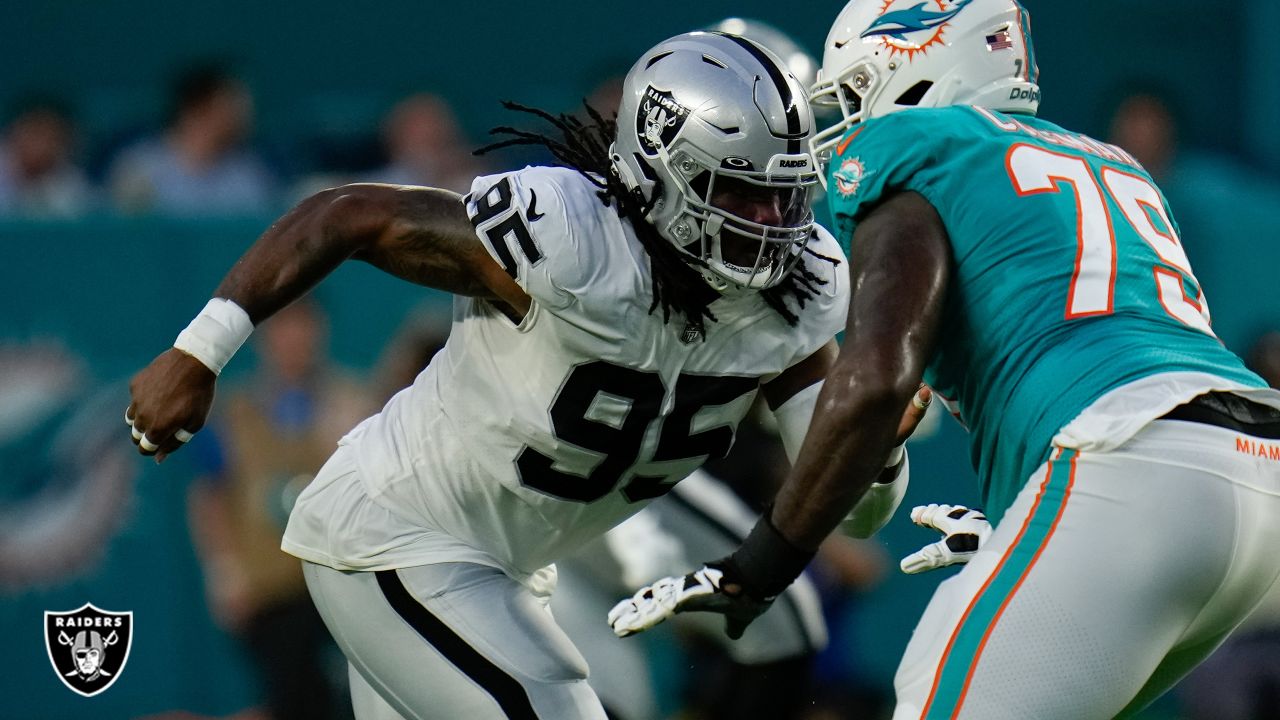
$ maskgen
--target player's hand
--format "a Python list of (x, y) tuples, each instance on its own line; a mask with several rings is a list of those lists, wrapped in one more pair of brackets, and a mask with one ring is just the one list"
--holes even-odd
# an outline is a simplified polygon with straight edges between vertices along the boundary
[(726, 616), (725, 632), (732, 640), (740, 638), (748, 625), (771, 605), (773, 599), (759, 599), (751, 597), (743, 589), (740, 583), (734, 581), (732, 565), (721, 562), (709, 564), (698, 570), (684, 576), (663, 578), (641, 589), (631, 598), (619, 602), (608, 614), (608, 621), (617, 637), (628, 637), (658, 625), (674, 614), (689, 611), (704, 611), (721, 613)]
[(921, 384), (917, 391), (908, 404), (901, 418), (894, 445), (902, 445), (914, 432), (916, 428), (923, 419), (933, 398), (932, 390), (926, 384)]
[(133, 442), (143, 455), (155, 456), (157, 463), (179, 448), (203, 427), (213, 402), (216, 375), (200, 361), (181, 351), (171, 348), (154, 359), (147, 367), (135, 374), (130, 383), (131, 402), (125, 413), (125, 421), (130, 427)]
[(987, 540), (993, 530), (982, 511), (957, 505), (930, 504), (913, 508), (911, 518), (915, 524), (941, 532), (946, 537), (902, 559), (901, 568), (904, 573), (913, 574), (961, 563), (967, 563)]

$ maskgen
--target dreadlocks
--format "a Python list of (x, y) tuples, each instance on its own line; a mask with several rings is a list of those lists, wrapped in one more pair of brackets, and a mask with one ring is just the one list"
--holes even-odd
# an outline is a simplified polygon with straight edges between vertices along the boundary
[[(673, 310), (684, 315), (688, 323), (700, 327), (705, 320), (716, 321), (708, 305), (717, 297), (695, 268), (706, 266), (703, 260), (678, 252), (646, 218), (661, 193), (655, 192), (652, 199), (646, 200), (640, 190), (627, 188), (613, 169), (608, 150), (616, 134), (617, 120), (605, 117), (587, 103), (583, 103), (589, 123), (569, 114), (558, 115), (505, 100), (505, 109), (533, 115), (547, 122), (561, 134), (559, 138), (502, 125), (489, 131), (491, 135), (506, 137), (474, 151), (479, 155), (510, 146), (524, 145), (541, 146), (549, 150), (557, 162), (580, 173), (596, 186), (602, 203), (613, 206), (620, 217), (629, 221), (650, 260), (653, 296), (650, 313), (661, 307), (664, 322), (669, 322)], [(801, 310), (826, 282), (807, 268), (802, 260), (782, 282), (761, 292), (763, 299), (793, 327), (799, 316), (786, 305), (785, 296), (792, 295)], [(840, 260), (822, 255), (806, 247), (804, 252), (837, 266)]]

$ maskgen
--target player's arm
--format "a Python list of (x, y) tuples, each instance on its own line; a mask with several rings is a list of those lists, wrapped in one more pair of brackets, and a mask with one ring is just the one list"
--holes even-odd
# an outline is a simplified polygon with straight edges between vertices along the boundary
[[(851, 245), (850, 267), (852, 292), (844, 343), (818, 397), (814, 416), (794, 468), (776, 498), (771, 514), (761, 521), (798, 552), (812, 552), (878, 477), (897, 439), (898, 418), (918, 387), (934, 345), (950, 273), (950, 248), (946, 230), (935, 209), (919, 193), (902, 192), (881, 203), (858, 224)], [(779, 578), (775, 581), (789, 583), (792, 578)]]
[[(796, 462), (822, 389), (824, 379), (835, 363), (839, 350), (834, 340), (763, 386), (763, 393), (775, 417), (781, 439), (789, 461)], [(932, 393), (922, 385), (898, 420), (896, 443), (879, 475), (841, 524), (841, 530), (851, 536), (863, 538), (870, 537), (887, 523), (901, 503), (909, 482), (909, 465), (904, 444), (924, 417)]]
[(355, 184), (322, 191), (306, 199), (270, 227), (242, 257), (218, 286), (215, 296), (234, 301), (245, 310), (255, 325), (299, 297), (348, 259), (363, 260), (391, 274), (414, 283), (458, 294), (504, 301), (520, 316), (529, 309), (529, 298), (490, 256), (474, 233), (462, 197), (450, 191), (432, 188), (373, 184)]
[(626, 636), (653, 626), (675, 612), (700, 610), (725, 614), (727, 634), (736, 638), (801, 573), (824, 538), (835, 528), (879, 476), (895, 444), (899, 415), (916, 391), (934, 345), (950, 274), (950, 243), (937, 211), (918, 193), (904, 191), (883, 201), (856, 226), (849, 266), (852, 291), (844, 343), (823, 385), (799, 455), (770, 512), (763, 516), (737, 551), (684, 577), (662, 579), (615, 606), (608, 619), (617, 635)]
[(322, 191), (306, 199), (272, 225), (238, 261), (220, 283), (211, 302), (168, 351), (161, 354), (130, 381), (132, 401), (125, 415), (141, 453), (163, 459), (203, 426), (212, 403), (217, 373), (256, 325), (296, 299), (348, 259), (363, 260), (401, 278), (441, 290), (492, 300), (514, 317), (523, 317), (530, 305), (530, 298), (492, 258), (474, 233), (462, 199), (456, 193), (430, 188), (369, 184), (357, 184)]

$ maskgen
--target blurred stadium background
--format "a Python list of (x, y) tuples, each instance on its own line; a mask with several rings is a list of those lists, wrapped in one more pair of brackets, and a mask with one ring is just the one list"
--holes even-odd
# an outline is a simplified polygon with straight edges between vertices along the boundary
[[(840, 0), (795, 4), (760, 0), (627, 3), (431, 3), (388, 0), (369, 6), (345, 2), (78, 2), (48, 0), (7, 5), (0, 54), (0, 163), (26, 167), (0, 170), (0, 543), (0, 621), (7, 651), (0, 655), (0, 719), (256, 716), (264, 691), (242, 649), (213, 614), (187, 511), (196, 477), (217, 468), (216, 449), (181, 453), (160, 467), (135, 456), (122, 422), (128, 376), (164, 348), (205, 302), (224, 270), (276, 215), (313, 188), (393, 170), (419, 170), (422, 182), (456, 183), (457, 175), (542, 160), (517, 153), (471, 161), (463, 152), (483, 143), (487, 128), (512, 121), (497, 101), (510, 99), (554, 111), (569, 111), (627, 69), (634, 56), (662, 38), (733, 16), (759, 18), (787, 32), (817, 55)], [(1280, 5), (1270, 0), (1209, 4), (1194, 0), (1024, 1), (1033, 14), (1044, 96), (1041, 116), (1090, 134), (1148, 143), (1225, 345), (1244, 355), (1269, 331), (1279, 330), (1280, 210), (1280, 78)], [(261, 180), (261, 192), (240, 202), (166, 202), (166, 177), (128, 159), (149, 138), (175, 130), (174, 78), (212, 63), (240, 81), (255, 109), (228, 132), (228, 176)], [(345, 267), (316, 291), (335, 364), (371, 384), (386, 349), (411, 313), (447, 313), (448, 297), (388, 279), (366, 266)], [(832, 616), (835, 662), (871, 689), (885, 692), (915, 619), (944, 573), (913, 579), (891, 572)], [(75, 609), (85, 603), (134, 613), (136, 629), (127, 669), (110, 690), (90, 700), (74, 695), (52, 676), (43, 636), (43, 611)], [(976, 500), (964, 437), (952, 422), (940, 422), (913, 445), (913, 484), (907, 502)], [(679, 712), (678, 688), (687, 681), (675, 649), (658, 647), (652, 660), (665, 712)], [(892, 559), (931, 539), (900, 519), (876, 540)], [(1198, 718), (1190, 702), (1178, 693), (1153, 708), (1151, 718)], [(245, 352), (224, 375), (224, 384), (250, 383), (260, 360)], [(1127, 126), (1112, 126), (1119, 106), (1134, 111)], [(1176, 125), (1175, 148), (1158, 142), (1168, 125)], [(1161, 101), (1153, 104), (1124, 105), (1137, 95)], [(23, 178), (41, 186), (23, 193)]]

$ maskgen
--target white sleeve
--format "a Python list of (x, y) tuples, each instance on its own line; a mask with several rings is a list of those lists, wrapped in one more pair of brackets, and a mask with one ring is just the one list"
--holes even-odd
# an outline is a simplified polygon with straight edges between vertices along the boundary
[(901, 463), (893, 480), (888, 483), (873, 483), (842, 522), (840, 528), (845, 534), (858, 538), (869, 538), (886, 525), (895, 513), (905, 496), (909, 481), (909, 455), (904, 451)]
[(794, 464), (801, 448), (816, 406), (817, 397), (823, 385), (823, 381), (818, 381), (794, 394), (773, 412), (779, 432), (780, 438), (789, 461)]
[[(841, 530), (848, 535), (861, 538), (870, 537), (886, 525), (902, 502), (909, 482), (909, 459), (903, 447), (902, 461), (893, 481), (888, 483), (873, 483), (841, 524)], [(814, 412), (818, 395), (823, 384), (821, 380), (795, 394), (774, 411), (781, 439), (790, 462), (794, 463), (802, 445)]]
[(547, 172), (548, 168), (526, 168), (519, 171), (476, 178), (466, 199), (467, 211), (477, 235), (494, 260), (537, 302), (555, 308), (563, 308), (573, 301), (572, 293), (565, 289), (577, 286), (576, 275), (580, 273), (581, 261), (575, 219), (567, 206), (558, 183), (564, 176)]

